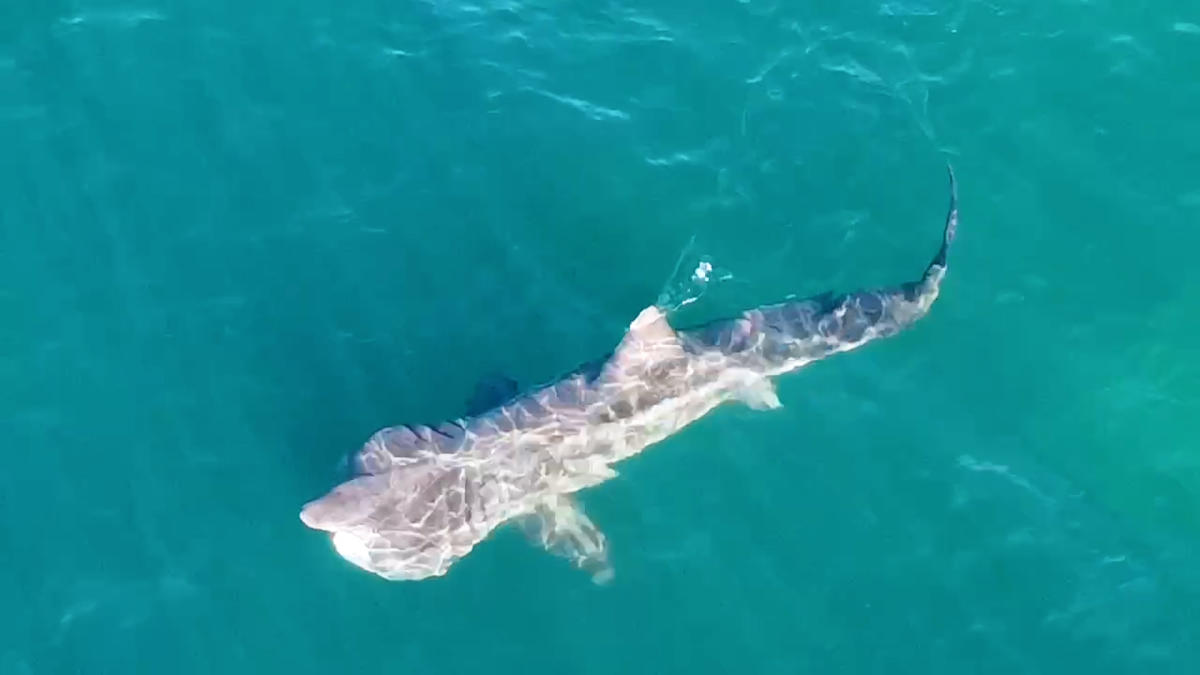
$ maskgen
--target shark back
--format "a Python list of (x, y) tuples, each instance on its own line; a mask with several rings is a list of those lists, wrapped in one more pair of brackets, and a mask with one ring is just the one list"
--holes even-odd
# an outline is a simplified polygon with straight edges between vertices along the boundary
[(951, 200), (940, 247), (919, 279), (894, 286), (783, 302), (751, 309), (738, 316), (685, 330), (672, 329), (660, 307), (649, 306), (638, 315), (613, 353), (549, 384), (475, 415), (439, 423), (390, 427), (373, 434), (353, 459), (357, 476), (303, 507), (301, 518), (309, 527), (330, 532), (338, 553), (358, 566), (389, 579), (419, 579), (440, 575), (497, 527), (508, 521), (522, 521), (537, 543), (601, 577), (611, 576), (605, 539), (569, 495), (617, 476), (611, 465), (680, 430), (725, 401), (740, 400), (759, 410), (781, 406), (770, 378), (831, 355), (900, 332), (924, 316), (938, 296), (958, 224), (957, 187), (950, 172)]

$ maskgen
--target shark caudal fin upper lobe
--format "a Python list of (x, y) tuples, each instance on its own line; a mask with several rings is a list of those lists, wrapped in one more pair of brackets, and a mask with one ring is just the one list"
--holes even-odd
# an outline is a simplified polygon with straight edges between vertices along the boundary
[(956, 236), (958, 223), (957, 182), (952, 166), (948, 164), (947, 168), (950, 190), (950, 201), (945, 224), (942, 244), (926, 271), (925, 277), (929, 277), (934, 268), (946, 269), (948, 252)]

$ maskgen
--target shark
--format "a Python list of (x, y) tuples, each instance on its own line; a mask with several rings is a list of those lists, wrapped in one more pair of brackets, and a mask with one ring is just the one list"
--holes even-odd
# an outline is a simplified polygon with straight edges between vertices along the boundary
[(329, 534), (335, 551), (351, 564), (389, 580), (418, 580), (441, 576), (498, 528), (511, 524), (525, 531), (532, 541), (603, 583), (614, 577), (607, 538), (582, 509), (575, 494), (617, 477), (616, 464), (673, 435), (725, 403), (738, 401), (760, 411), (781, 407), (774, 379), (812, 363), (898, 333), (927, 315), (939, 294), (958, 223), (957, 186), (953, 169), (948, 166), (950, 202), (938, 250), (919, 278), (892, 286), (778, 302), (690, 328), (673, 328), (663, 307), (651, 304), (635, 316), (614, 351), (552, 382), (509, 397), (493, 407), (435, 424), (407, 424), (385, 428), (373, 434), (352, 458), (353, 476), (303, 507), (299, 517), (306, 526)]

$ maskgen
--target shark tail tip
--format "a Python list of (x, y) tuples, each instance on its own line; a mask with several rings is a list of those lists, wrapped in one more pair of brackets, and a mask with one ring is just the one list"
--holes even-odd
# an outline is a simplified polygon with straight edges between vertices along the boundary
[(947, 170), (950, 192), (950, 201), (943, 233), (943, 240), (937, 252), (926, 271), (925, 276), (926, 281), (936, 277), (939, 281), (947, 265), (947, 260), (949, 249), (956, 236), (958, 223), (958, 196), (957, 181), (952, 165), (947, 161)]

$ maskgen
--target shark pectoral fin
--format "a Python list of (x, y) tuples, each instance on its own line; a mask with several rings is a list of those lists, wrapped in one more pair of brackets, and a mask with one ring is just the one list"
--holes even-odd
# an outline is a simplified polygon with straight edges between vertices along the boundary
[(563, 467), (566, 472), (567, 477), (563, 484), (563, 488), (573, 491), (594, 486), (617, 477), (617, 473), (611, 466), (595, 458), (584, 458), (586, 459), (564, 460)]
[(612, 579), (614, 572), (608, 559), (606, 538), (572, 499), (564, 495), (556, 495), (540, 503), (533, 512), (522, 519), (521, 523), (529, 537), (549, 552), (570, 561), (574, 566), (591, 574), (594, 582), (602, 584)]
[(774, 383), (765, 376), (757, 375), (752, 375), (735, 390), (734, 398), (741, 401), (754, 410), (764, 410), (781, 408), (782, 404), (778, 396)]
[(476, 384), (471, 397), (468, 402), (466, 411), (469, 416), (477, 416), (503, 404), (516, 396), (519, 392), (519, 384), (511, 378), (498, 374), (492, 374), (479, 380)]

